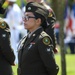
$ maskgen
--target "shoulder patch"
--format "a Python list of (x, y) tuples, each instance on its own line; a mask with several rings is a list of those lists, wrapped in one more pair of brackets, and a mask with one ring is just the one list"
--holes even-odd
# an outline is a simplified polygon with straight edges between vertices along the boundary
[(50, 38), (49, 37), (45, 37), (43, 38), (43, 42), (45, 45), (49, 45), (50, 43)]
[(4, 22), (0, 22), (0, 27), (1, 29), (5, 29), (6, 27), (6, 23)]

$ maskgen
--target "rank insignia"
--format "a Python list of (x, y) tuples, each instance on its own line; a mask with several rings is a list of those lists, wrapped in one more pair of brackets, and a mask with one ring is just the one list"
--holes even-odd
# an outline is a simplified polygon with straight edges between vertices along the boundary
[(6, 34), (3, 34), (2, 37), (6, 37)]
[(47, 52), (50, 52), (51, 51), (49, 47), (47, 50)]
[(54, 15), (51, 13), (49, 13), (48, 17), (52, 17)]
[(29, 50), (32, 46), (32, 45), (31, 43), (30, 46), (28, 48)]
[(6, 27), (6, 26), (5, 22), (0, 22), (0, 28), (5, 29)]
[(49, 37), (45, 37), (43, 38), (43, 42), (45, 45), (49, 45), (50, 43), (50, 38)]

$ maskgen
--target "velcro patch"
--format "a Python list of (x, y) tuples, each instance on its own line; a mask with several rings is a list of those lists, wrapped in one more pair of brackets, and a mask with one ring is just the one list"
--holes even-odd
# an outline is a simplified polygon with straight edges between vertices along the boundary
[(6, 27), (6, 23), (4, 22), (0, 22), (0, 27), (1, 29), (5, 29)]

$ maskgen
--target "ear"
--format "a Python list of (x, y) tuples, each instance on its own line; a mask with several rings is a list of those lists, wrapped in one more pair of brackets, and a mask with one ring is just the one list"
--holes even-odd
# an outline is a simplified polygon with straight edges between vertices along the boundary
[(39, 17), (36, 21), (36, 23), (37, 25), (41, 25), (41, 19)]

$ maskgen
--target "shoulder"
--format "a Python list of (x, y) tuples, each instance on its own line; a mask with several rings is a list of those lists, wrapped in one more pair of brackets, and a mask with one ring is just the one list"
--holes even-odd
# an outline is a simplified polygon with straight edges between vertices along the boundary
[(49, 5), (45, 4), (44, 5), (48, 10), (51, 9)]
[(43, 37), (47, 37), (45, 36), (49, 37), (49, 35), (44, 31), (42, 31), (40, 35)]
[(5, 19), (0, 18), (0, 31), (10, 32), (10, 30), (9, 25), (3, 20)]
[(42, 31), (40, 35), (40, 40), (41, 40), (43, 44), (48, 45), (52, 44), (52, 39), (51, 38), (46, 32)]

